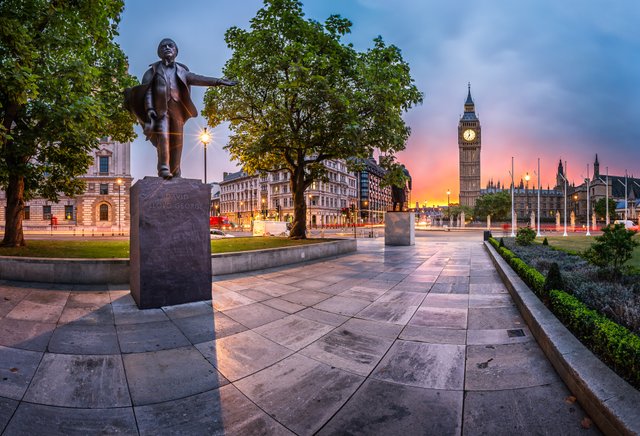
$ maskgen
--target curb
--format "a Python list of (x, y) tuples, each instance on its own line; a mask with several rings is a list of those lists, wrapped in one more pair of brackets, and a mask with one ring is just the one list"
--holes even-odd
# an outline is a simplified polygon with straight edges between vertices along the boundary
[(590, 351), (559, 321), (518, 276), (486, 240), (484, 245), (496, 268), (529, 328), (543, 351), (567, 386), (602, 432), (606, 434), (635, 435), (640, 434), (640, 392), (634, 388), (605, 365)]
[[(119, 259), (83, 259), (18, 257), (0, 256), (0, 280), (43, 283), (92, 285), (101, 284), (129, 284), (130, 262), (129, 258)], [(259, 250), (215, 254), (211, 254), (212, 276), (238, 273), (287, 265), (336, 256), (357, 251), (357, 242), (353, 239), (338, 239), (336, 240), (306, 245), (274, 248)]]

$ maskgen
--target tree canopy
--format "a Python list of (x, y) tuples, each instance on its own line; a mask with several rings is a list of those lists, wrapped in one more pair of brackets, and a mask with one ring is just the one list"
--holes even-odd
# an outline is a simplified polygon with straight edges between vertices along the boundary
[(356, 51), (352, 45), (342, 42), (342, 37), (350, 32), (351, 21), (334, 14), (323, 23), (305, 19), (301, 3), (296, 0), (265, 0), (264, 5), (252, 20), (249, 31), (234, 26), (226, 31), (225, 41), (234, 52), (224, 67), (224, 75), (239, 81), (239, 85), (229, 89), (210, 88), (206, 93), (204, 114), (212, 127), (230, 120), (231, 137), (226, 148), (234, 160), (238, 160), (248, 173), (289, 170), (294, 203), (294, 219), (291, 237), (304, 237), (306, 208), (303, 191), (315, 180), (321, 179), (325, 174), (324, 161), (331, 159), (348, 159), (351, 164), (367, 158), (375, 148), (383, 155), (392, 155), (403, 149), (411, 131), (402, 118), (403, 113), (422, 100), (422, 94), (413, 83), (409, 67), (396, 46), (386, 44), (381, 37), (374, 38), (373, 47), (363, 52)]
[[(596, 201), (593, 207), (598, 217), (603, 218), (601, 219), (606, 219), (607, 205), (607, 198), (601, 198)], [(610, 220), (615, 220), (616, 216), (616, 203), (614, 199), (608, 198), (609, 206), (608, 208)]]
[(0, 187), (6, 191), (7, 209), (3, 245), (24, 245), (22, 218), (25, 201), (37, 195), (56, 202), (61, 193), (72, 196), (84, 191), (84, 184), (77, 176), (84, 174), (92, 161), (89, 152), (97, 146), (100, 137), (109, 136), (121, 142), (133, 138), (132, 118), (122, 107), (122, 89), (135, 84), (135, 79), (128, 75), (126, 57), (113, 40), (124, 4), (122, 0), (81, 0), (72, 2), (61, 0), (2, 0), (0, 4), (0, 148)]
[(511, 201), (511, 197), (509, 191), (502, 191), (500, 192), (484, 194), (477, 199), (474, 211), (474, 215), (479, 218), (483, 218), (490, 214), (493, 220), (505, 220), (510, 215)]

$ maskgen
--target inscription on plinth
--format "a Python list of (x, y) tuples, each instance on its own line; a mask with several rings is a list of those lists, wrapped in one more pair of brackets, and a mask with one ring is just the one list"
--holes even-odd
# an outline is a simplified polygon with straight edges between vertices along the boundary
[(211, 251), (209, 229), (210, 186), (203, 184), (198, 180), (177, 178), (167, 180), (156, 177), (146, 177), (133, 185), (131, 189), (130, 264), (130, 287), (132, 296), (139, 308), (144, 309), (211, 299)]
[(415, 245), (415, 215), (411, 212), (390, 212), (392, 211), (386, 213), (385, 220), (385, 245), (406, 246)]

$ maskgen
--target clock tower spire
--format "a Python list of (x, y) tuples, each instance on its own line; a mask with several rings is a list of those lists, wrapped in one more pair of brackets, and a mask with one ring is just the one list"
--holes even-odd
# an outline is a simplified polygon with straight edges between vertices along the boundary
[(468, 87), (468, 94), (464, 106), (464, 115), (459, 119), (458, 130), (459, 160), (460, 196), (460, 205), (465, 206), (474, 207), (477, 199), (480, 194), (480, 162), (481, 140), (481, 129), (480, 122), (475, 112), (475, 105), (471, 95), (469, 82)]

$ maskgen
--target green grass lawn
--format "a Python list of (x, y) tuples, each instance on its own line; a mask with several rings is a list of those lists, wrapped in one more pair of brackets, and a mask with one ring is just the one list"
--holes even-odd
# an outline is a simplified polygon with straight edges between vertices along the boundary
[[(565, 237), (561, 236), (548, 236), (547, 239), (550, 245), (556, 247), (566, 250), (569, 250), (575, 252), (580, 252), (584, 251), (591, 246), (592, 243), (595, 242), (594, 236), (569, 236)], [(640, 268), (640, 247), (636, 247), (633, 253), (633, 257), (626, 264)], [(536, 240), (537, 244), (542, 242), (542, 238), (537, 238)], [(640, 235), (636, 235), (635, 239), (640, 241)]]
[[(84, 240), (73, 241), (65, 240), (27, 240), (27, 247), (0, 247), (0, 256), (42, 257), (51, 258), (129, 258), (129, 241), (111, 240), (90, 241)], [(267, 237), (241, 237), (211, 240), (212, 253), (222, 253), (263, 249), (309, 244), (329, 241), (330, 239), (291, 240), (287, 238)]]

